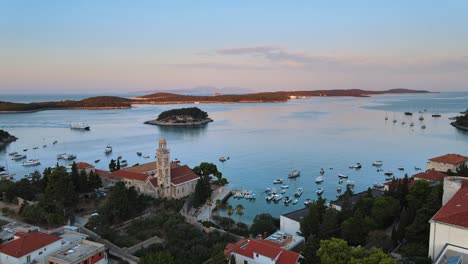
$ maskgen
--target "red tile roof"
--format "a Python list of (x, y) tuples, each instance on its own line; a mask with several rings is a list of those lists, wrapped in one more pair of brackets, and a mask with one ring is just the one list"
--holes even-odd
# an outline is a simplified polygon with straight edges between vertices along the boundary
[[(408, 187), (409, 189), (412, 188), (415, 183), (414, 179), (412, 178), (408, 178)], [(387, 181), (389, 182), (385, 182), (384, 185), (389, 186), (391, 186), (393, 181)], [(402, 183), (403, 178), (397, 178), (396, 181), (396, 183)]]
[(233, 244), (228, 244), (227, 248), (227, 252), (225, 252), (228, 257), (231, 252), (237, 254), (253, 259), (254, 257), (254, 253), (276, 260), (276, 264), (293, 264), (298, 262), (300, 255), (298, 253), (281, 248), (280, 244), (271, 241), (265, 240), (253, 240), (243, 240), (239, 243)]
[(463, 162), (468, 161), (468, 157), (463, 156), (458, 154), (447, 154), (445, 155), (429, 159), (431, 161), (443, 163), (454, 164), (459, 164)]
[(428, 170), (425, 172), (421, 172), (417, 174), (413, 175), (413, 177), (430, 181), (442, 181), (447, 175), (443, 173), (437, 171), (433, 169), (432, 170)]
[[(463, 227), (468, 229), (468, 187), (462, 187), (437, 213), (433, 216), (432, 220), (435, 221), (444, 223)], [(468, 181), (465, 179), (464, 183)]]
[(151, 184), (155, 187), (159, 187), (157, 185), (157, 178), (153, 177), (155, 178), (152, 178), (149, 180)]
[(156, 165), (157, 167), (156, 161), (152, 161), (154, 162), (144, 163), (146, 164), (141, 164), (137, 166), (129, 167), (121, 170), (131, 171), (129, 172), (147, 173), (145, 172), (156, 170)]
[(111, 175), (119, 178), (123, 178), (132, 180), (145, 181), (146, 181), (149, 176), (143, 173), (132, 172), (123, 170), (116, 170), (111, 173)]
[(78, 162), (76, 165), (78, 170), (87, 169), (91, 169), (95, 168), (94, 166), (88, 163), (84, 162)]
[(192, 171), (187, 165), (182, 165), (184, 166), (180, 166), (173, 168), (171, 168), (171, 183), (175, 185), (178, 185), (182, 183), (197, 179), (200, 177)]
[(7, 243), (0, 246), (0, 252), (7, 255), (17, 258), (24, 256), (32, 252), (40, 249), (61, 239), (60, 237), (47, 234), (39, 232), (30, 232), (32, 233), (21, 234), (17, 234), (21, 237), (12, 241)]

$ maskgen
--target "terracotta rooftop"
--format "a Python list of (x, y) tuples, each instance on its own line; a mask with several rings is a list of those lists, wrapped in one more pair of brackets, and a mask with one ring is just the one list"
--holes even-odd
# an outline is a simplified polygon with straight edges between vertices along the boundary
[(116, 170), (111, 173), (111, 175), (119, 178), (123, 178), (132, 180), (145, 181), (146, 181), (149, 176), (143, 173), (132, 172), (124, 170)]
[(300, 255), (298, 253), (281, 248), (280, 244), (271, 241), (265, 240), (246, 239), (239, 241), (235, 244), (228, 244), (225, 253), (228, 258), (230, 253), (234, 253), (253, 259), (254, 257), (254, 253), (260, 255), (265, 256), (271, 259), (276, 259), (276, 264), (293, 264), (298, 262)]
[(445, 155), (433, 158), (430, 159), (430, 161), (443, 163), (454, 164), (458, 164), (463, 162), (468, 161), (468, 157), (463, 156), (458, 154), (447, 154)]
[[(121, 170), (131, 171), (129, 172), (145, 173), (149, 171), (157, 170), (156, 169), (156, 161), (152, 161), (154, 162), (151, 162), (123, 169)], [(175, 163), (171, 163), (170, 166), (171, 169), (176, 167), (179, 166)]]
[(17, 258), (19, 258), (39, 249), (40, 249), (61, 239), (60, 237), (47, 234), (39, 232), (33, 232), (29, 233), (25, 233), (19, 234), (19, 238), (7, 243), (0, 246), (0, 252), (7, 255)]
[(76, 165), (78, 170), (87, 169), (91, 169), (95, 168), (94, 166), (88, 163), (84, 162), (78, 162)]
[(157, 178), (152, 178), (149, 180), (150, 182), (153, 186), (153, 187), (157, 187)]
[(468, 187), (466, 183), (468, 180), (464, 180), (462, 185), (463, 187), (448, 201), (446, 205), (441, 208), (433, 217), (431, 220), (444, 223), (463, 227), (468, 229)]
[[(408, 187), (409, 189), (413, 187), (415, 183), (414, 179), (412, 178), (408, 178)], [(385, 182), (384, 185), (389, 186), (391, 186), (393, 181), (387, 181), (389, 182)], [(404, 178), (397, 178), (396, 181), (396, 183), (401, 183), (403, 179)]]
[(171, 183), (175, 185), (176, 185), (193, 180), (197, 179), (200, 177), (192, 171), (187, 165), (182, 165), (184, 166), (180, 166), (173, 168), (171, 168)]
[(427, 172), (421, 172), (414, 175), (412, 177), (426, 180), (431, 181), (442, 181), (447, 175), (443, 173), (437, 171), (433, 169), (429, 170), (425, 171)]

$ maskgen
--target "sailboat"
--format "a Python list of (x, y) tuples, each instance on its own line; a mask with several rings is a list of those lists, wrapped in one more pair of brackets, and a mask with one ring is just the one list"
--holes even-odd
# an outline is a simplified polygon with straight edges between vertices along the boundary
[(420, 121), (423, 121), (424, 119), (423, 115), (421, 114), (419, 118)]
[(395, 113), (394, 112), (393, 123), (396, 123), (397, 121), (395, 117)]

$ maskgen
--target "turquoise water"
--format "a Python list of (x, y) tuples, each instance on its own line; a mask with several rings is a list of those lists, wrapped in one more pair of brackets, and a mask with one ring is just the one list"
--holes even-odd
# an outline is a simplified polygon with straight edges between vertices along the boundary
[[(159, 136), (166, 137), (172, 156), (193, 167), (204, 161), (215, 162), (230, 182), (229, 188), (255, 191), (257, 201), (229, 200), (234, 206), (240, 203), (246, 207), (242, 221), (250, 222), (257, 213), (268, 212), (275, 216), (303, 207), (303, 201), (307, 198), (316, 198), (315, 190), (318, 186), (314, 182), (321, 168), (325, 168), (324, 181), (320, 186), (325, 189), (323, 196), (328, 199), (336, 198), (337, 173), (347, 174), (356, 184), (355, 191), (365, 190), (374, 183), (384, 181), (383, 172), (378, 172), (370, 164), (376, 160), (384, 160), (383, 170), (393, 170), (397, 177), (405, 173), (414, 174), (414, 166), (424, 168), (428, 158), (447, 153), (459, 153), (468, 156), (468, 135), (451, 127), (449, 117), (468, 108), (468, 93), (440, 93), (442, 94), (387, 95), (364, 98), (313, 98), (294, 100), (286, 103), (242, 104), (198, 104), (216, 121), (203, 128), (162, 128), (143, 124), (143, 122), (154, 118), (162, 111), (183, 106), (139, 105), (132, 109), (116, 110), (89, 110), (45, 111), (33, 113), (0, 115), (0, 126), (20, 139), (0, 151), (0, 164), (5, 166), (7, 159), (10, 172), (16, 174), (16, 180), (37, 169), (42, 170), (57, 163), (56, 155), (65, 152), (77, 154), (77, 160), (94, 164), (95, 159), (101, 159), (96, 167), (106, 169), (111, 158), (121, 155), (131, 164), (151, 161), (135, 155), (138, 150), (153, 157)], [(265, 202), (263, 190), (268, 187), (275, 187), (271, 181), (281, 177), (290, 187), (286, 195), (292, 196), (297, 187), (303, 187), (305, 191), (297, 205), (269, 204)], [(22, 152), (26, 147), (28, 158), (39, 158), (42, 164), (35, 168), (26, 168), (11, 160), (7, 153), (14, 151)], [(81, 121), (91, 124), (91, 131), (75, 131), (68, 128), (69, 124)], [(300, 170), (302, 175), (294, 180), (287, 179), (287, 173), (294, 169)], [(414, 112), (414, 129), (407, 126), (412, 119), (402, 114), (406, 111)], [(104, 153), (104, 147), (108, 144), (112, 145), (114, 152), (107, 157)], [(418, 120), (418, 111), (426, 108), (424, 123)], [(363, 164), (362, 170), (354, 170), (347, 167), (357, 162)], [(433, 118), (429, 115), (434, 112), (442, 113), (442, 118)], [(217, 160), (221, 156), (230, 157), (229, 161), (221, 163)], [(35, 98), (22, 97), (16, 99), (27, 103)], [(392, 120), (394, 115), (399, 122), (393, 125)], [(405, 172), (398, 171), (397, 167), (405, 167)], [(423, 123), (428, 127), (424, 130), (420, 128)], [(55, 96), (54, 100), (68, 98)], [(58, 140), (57, 145), (52, 145), (53, 140)], [(407, 125), (401, 125), (402, 120), (406, 121)], [(387, 114), (389, 121), (383, 120)], [(69, 162), (59, 162), (64, 165)]]

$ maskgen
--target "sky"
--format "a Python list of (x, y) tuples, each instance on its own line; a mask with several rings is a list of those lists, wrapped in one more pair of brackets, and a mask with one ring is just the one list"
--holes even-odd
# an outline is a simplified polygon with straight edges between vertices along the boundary
[(129, 1), (111, 0), (51, 1), (0, 0), (0, 93), (61, 93), (94, 92), (127, 92), (149, 90), (187, 89), (199, 86), (239, 87), (259, 91), (335, 89), (357, 89), (380, 90), (395, 88), (422, 89), (434, 91), (468, 91), (468, 1), (282, 1), (241, 1)]

